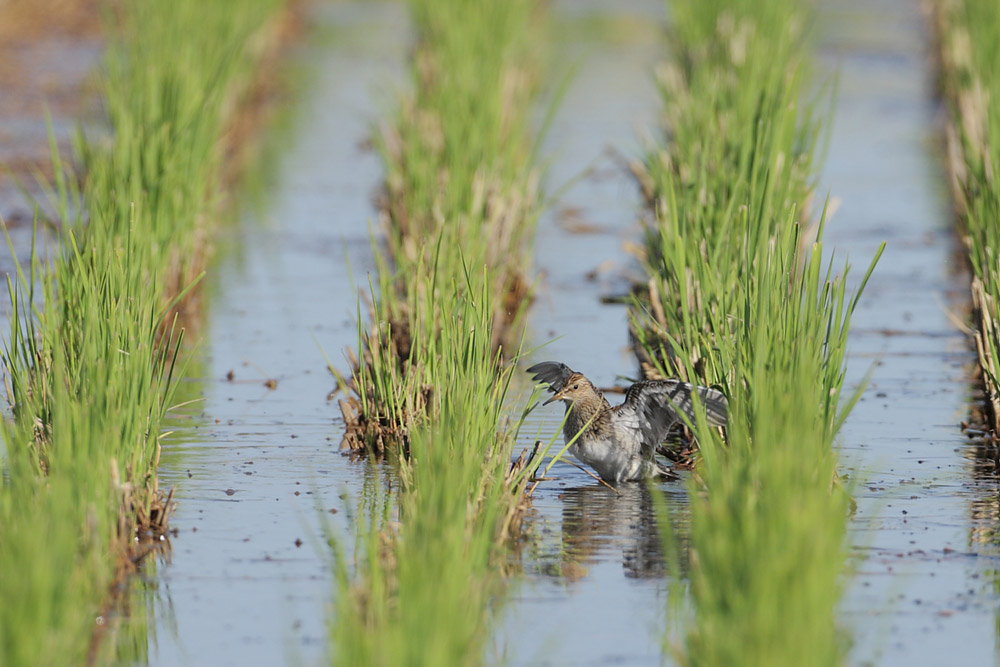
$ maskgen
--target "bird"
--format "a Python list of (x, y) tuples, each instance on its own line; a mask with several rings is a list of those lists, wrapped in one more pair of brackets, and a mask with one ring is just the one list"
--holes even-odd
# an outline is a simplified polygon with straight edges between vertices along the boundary
[(579, 460), (594, 469), (604, 482), (611, 484), (641, 480), (648, 477), (678, 478), (671, 469), (655, 460), (655, 451), (682, 414), (694, 421), (695, 417), (693, 395), (698, 396), (708, 424), (714, 426), (726, 426), (729, 401), (721, 391), (672, 379), (635, 382), (628, 389), (623, 403), (612, 407), (602, 393), (582, 374), (571, 369), (565, 363), (548, 361), (536, 364), (527, 369), (536, 383), (547, 383), (553, 394), (543, 405), (562, 400), (567, 408), (563, 431), (566, 443), (577, 437), (568, 451)]

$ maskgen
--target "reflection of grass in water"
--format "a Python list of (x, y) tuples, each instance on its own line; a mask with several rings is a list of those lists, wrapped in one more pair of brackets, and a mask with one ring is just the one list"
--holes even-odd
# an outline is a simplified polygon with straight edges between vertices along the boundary
[(500, 598), (503, 562), (501, 547), (526, 480), (506, 481), (515, 436), (506, 422), (504, 405), (514, 366), (500, 363), (500, 345), (507, 360), (517, 357), (516, 342), (527, 286), (524, 276), (530, 261), (527, 245), (538, 209), (537, 178), (532, 166), (534, 143), (529, 110), (535, 87), (530, 57), (539, 8), (533, 0), (415, 0), (410, 4), (420, 39), (413, 56), (414, 93), (404, 98), (391, 126), (377, 141), (385, 162), (389, 258), (380, 264), (372, 330), (360, 335), (364, 356), (351, 381), (361, 418), (351, 444), (382, 450), (399, 462), (398, 522), (389, 522), (385, 503), (367, 501), (368, 513), (359, 524), (357, 563), (352, 571), (333, 539), (338, 579), (335, 619), (330, 630), (333, 659), (342, 664), (470, 664), (482, 662), (489, 640), (489, 623)]
[[(159, 587), (155, 579), (157, 566), (161, 557), (159, 553), (153, 553), (143, 562), (143, 576), (134, 578), (123, 593), (123, 599), (117, 602), (113, 618), (105, 619), (110, 626), (109, 636), (103, 639), (101, 648), (103, 653), (107, 654), (107, 660), (115, 664), (148, 664), (150, 647), (156, 645), (156, 629), (158, 625), (172, 627), (173, 623), (159, 624), (154, 622), (156, 609), (164, 609), (163, 603), (157, 601)], [(170, 543), (164, 543), (168, 549)]]
[[(173, 548), (169, 534), (142, 559), (141, 572), (127, 580), (110, 612), (108, 637), (102, 640), (102, 649), (113, 664), (147, 664), (150, 647), (155, 647), (160, 639), (157, 635), (157, 628), (176, 640), (179, 630), (169, 588), (161, 585), (158, 574), (159, 567), (169, 567)], [(191, 339), (186, 339), (181, 352), (185, 359), (184, 376), (172, 386), (172, 406), (161, 422), (161, 437), (162, 453), (159, 465), (177, 469), (190, 446), (203, 441), (204, 435), (200, 430), (209, 421), (204, 413), (204, 404), (206, 368), (205, 347), (186, 344)], [(198, 331), (200, 336), (208, 336), (205, 328), (210, 322), (199, 322)]]
[[(50, 265), (37, 260), (11, 289), (17, 312), (3, 357), (14, 418), (3, 425), (7, 453), (0, 491), (0, 656), (2, 664), (80, 664), (86, 660), (95, 624), (117, 569), (129, 561), (138, 517), (154, 511), (157, 495), (155, 474), (161, 418), (172, 399), (175, 347), (181, 335), (168, 316), (170, 305), (198, 273), (205, 250), (206, 222), (214, 209), (214, 179), (220, 165), (222, 122), (232, 110), (239, 81), (246, 77), (261, 26), (277, 6), (272, 0), (246, 0), (238, 3), (162, 2), (144, 0), (123, 5), (110, 19), (109, 47), (101, 84), (114, 139), (109, 143), (86, 144), (80, 151), (87, 180), (79, 192), (74, 178), (57, 169), (55, 186), (63, 228), (60, 251)], [(42, 294), (44, 306), (29, 312), (34, 288)], [(140, 623), (134, 643), (142, 644)]]
[(743, 0), (673, 3), (673, 60), (660, 77), (670, 134), (663, 148), (649, 153), (641, 180), (657, 212), (656, 224), (648, 226), (645, 263), (651, 276), (648, 294), (637, 302), (634, 319), (646, 371), (722, 386), (731, 400), (726, 441), (704, 423), (696, 423), (701, 461), (691, 484), (691, 587), (695, 618), (685, 640), (686, 659), (697, 664), (832, 664), (841, 661), (845, 643), (835, 627), (835, 609), (840, 597), (849, 496), (835, 483), (837, 459), (833, 441), (857, 394), (841, 405), (848, 324), (858, 295), (848, 296), (842, 272), (823, 253), (820, 227), (808, 232), (804, 223), (813, 180), (812, 163), (822, 118), (814, 102), (803, 103), (805, 13), (797, 1), (760, 3)]

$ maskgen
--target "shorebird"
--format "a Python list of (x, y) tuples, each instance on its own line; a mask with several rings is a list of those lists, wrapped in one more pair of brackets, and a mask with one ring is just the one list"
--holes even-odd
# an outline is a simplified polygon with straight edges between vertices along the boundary
[(553, 394), (543, 405), (562, 399), (567, 413), (563, 431), (567, 443), (579, 433), (577, 440), (567, 450), (579, 460), (593, 468), (605, 482), (613, 484), (654, 476), (677, 478), (671, 469), (655, 460), (655, 449), (663, 442), (672, 426), (680, 420), (681, 413), (695, 420), (693, 394), (698, 395), (708, 423), (714, 426), (724, 426), (727, 418), (728, 401), (721, 391), (674, 380), (637, 381), (628, 389), (623, 403), (612, 407), (600, 391), (583, 375), (558, 362), (541, 362), (528, 369), (536, 382), (548, 383)]

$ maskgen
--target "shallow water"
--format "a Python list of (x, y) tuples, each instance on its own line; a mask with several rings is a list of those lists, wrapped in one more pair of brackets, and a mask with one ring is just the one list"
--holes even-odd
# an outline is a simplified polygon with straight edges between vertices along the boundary
[[(858, 275), (882, 238), (889, 243), (852, 323), (850, 373), (855, 382), (875, 363), (871, 386), (842, 429), (843, 463), (854, 471), (858, 509), (850, 529), (858, 573), (849, 583), (842, 617), (855, 643), (850, 661), (892, 664), (986, 664), (995, 661), (995, 594), (988, 576), (996, 561), (972, 539), (981, 519), (975, 511), (996, 496), (996, 481), (975, 474), (970, 445), (957, 426), (968, 415), (970, 370), (975, 362), (968, 338), (951, 323), (945, 310), (964, 320), (968, 306), (968, 276), (960, 264), (940, 146), (939, 107), (934, 103), (925, 23), (915, 4), (903, 0), (855, 1), (824, 10), (823, 64), (839, 68), (840, 82), (833, 134), (821, 185), (843, 201), (829, 227), (828, 241), (849, 254)], [(990, 507), (987, 522), (995, 526), (997, 512)]]
[[(347, 512), (379, 471), (341, 456), (339, 410), (325, 399), (333, 384), (322, 355), (343, 369), (342, 349), (355, 344), (355, 288), (372, 266), (366, 222), (375, 220), (372, 195), (381, 178), (378, 158), (363, 146), (370, 124), (391, 109), (391, 91), (401, 84), (409, 36), (404, 6), (393, 3), (329, 3), (312, 9), (320, 33), (302, 44), (298, 57), (315, 71), (275, 170), (278, 176), (264, 206), (229, 231), (219, 264), (211, 271), (212, 295), (198, 350), (198, 377), (184, 391), (204, 400), (183, 410), (161, 459), (160, 483), (178, 489), (171, 561), (149, 574), (154, 618), (147, 658), (154, 664), (311, 664), (325, 660), (332, 585), (326, 551), (318, 544), (322, 515), (345, 537), (353, 533)], [(914, 3), (904, 0), (850, 1), (822, 7), (821, 64), (840, 76), (831, 143), (820, 186), (842, 201), (827, 230), (827, 241), (851, 257), (856, 281), (881, 239), (890, 243), (853, 320), (849, 381), (858, 382), (875, 363), (871, 386), (841, 432), (842, 462), (857, 486), (858, 510), (850, 529), (852, 564), (841, 619), (852, 646), (848, 662), (890, 664), (990, 663), (996, 661), (997, 477), (956, 427), (968, 412), (971, 347), (944, 312), (965, 316), (968, 278), (959, 267), (929, 77), (925, 27)], [(623, 293), (636, 269), (622, 244), (639, 240), (637, 187), (608, 145), (633, 158), (655, 123), (659, 103), (650, 75), (661, 54), (663, 10), (660, 0), (631, 0), (617, 4), (563, 0), (552, 8), (559, 35), (554, 61), (578, 68), (545, 143), (550, 192), (573, 180), (540, 222), (534, 257), (543, 276), (529, 325), (534, 345), (554, 339), (533, 358), (561, 360), (605, 387), (637, 370), (627, 343), (625, 307), (600, 305), (601, 296)], [(618, 497), (570, 465), (560, 464), (538, 491), (526, 527), (531, 537), (516, 556), (525, 576), (515, 579), (497, 632), (495, 657), (516, 664), (661, 663), (668, 587), (648, 489), (629, 484)], [(532, 414), (522, 444), (557, 430), (562, 410), (554, 405)], [(682, 528), (688, 503), (682, 483), (658, 487)]]
[[(381, 177), (378, 157), (360, 144), (401, 76), (407, 24), (402, 4), (319, 4), (314, 10), (321, 34), (307, 43), (298, 57), (317, 66), (279, 164), (277, 181), (261, 214), (249, 214), (231, 232), (234, 249), (211, 271), (215, 285), (200, 351), (204, 357), (204, 377), (197, 381), (204, 398), (195, 421), (164, 447), (159, 474), (161, 486), (176, 486), (178, 506), (172, 525), (178, 529), (169, 566), (159, 568), (154, 645), (149, 648), (152, 664), (283, 664), (295, 656), (312, 665), (327, 652), (327, 608), (333, 596), (326, 550), (319, 546), (319, 516), (326, 516), (343, 535), (353, 533), (345, 518), (370, 468), (341, 456), (339, 410), (325, 399), (335, 382), (326, 371), (323, 353), (343, 368), (342, 349), (355, 344), (356, 292), (350, 286), (350, 275), (363, 276), (372, 267), (367, 223), (374, 220), (373, 189)], [(269, 378), (277, 381), (274, 390), (264, 386)]]
[[(872, 384), (841, 432), (842, 462), (856, 485), (858, 508), (850, 529), (853, 576), (848, 578), (841, 618), (854, 663), (941, 664), (959, 659), (976, 665), (993, 661), (996, 650), (996, 558), (997, 484), (957, 426), (968, 415), (972, 354), (967, 336), (957, 329), (944, 311), (965, 317), (969, 279), (956, 258), (961, 250), (953, 231), (949, 196), (939, 153), (939, 127), (930, 79), (926, 27), (915, 5), (904, 1), (840, 3), (821, 9), (821, 71), (838, 73), (839, 82), (830, 147), (820, 186), (839, 200), (840, 208), (828, 225), (827, 245), (852, 258), (855, 283), (883, 239), (889, 245), (856, 313), (852, 327), (849, 382), (855, 384), (873, 369)], [(589, 576), (569, 584), (531, 576), (506, 614), (513, 661), (533, 662), (539, 655), (555, 663), (659, 662), (666, 590), (662, 580), (628, 584), (622, 549), (604, 548), (592, 552)], [(583, 280), (584, 272), (611, 257), (619, 272), (629, 261), (615, 246), (637, 235), (633, 223), (638, 200), (626, 177), (595, 183), (586, 181), (566, 194), (561, 204), (581, 209), (612, 233), (583, 241), (559, 229), (552, 214), (543, 220), (537, 251), (540, 266), (554, 274), (547, 282), (553, 297), (532, 311), (534, 326), (549, 335), (564, 335), (537, 356), (563, 360), (605, 385), (635, 367), (624, 346), (625, 312), (596, 305), (596, 296), (622, 288), (609, 279), (597, 286)], [(608, 131), (650, 114), (656, 103), (639, 82), (628, 100), (643, 103), (629, 112), (606, 101), (635, 68), (610, 64), (601, 81), (601, 67), (584, 66), (554, 127), (573, 134), (577, 165), (599, 157), (602, 137), (619, 146), (628, 146), (630, 137)], [(559, 525), (561, 498), (548, 495), (537, 504), (545, 525)], [(591, 517), (608, 512), (594, 487), (587, 494)], [(635, 40), (632, 58), (652, 58), (654, 46)], [(608, 531), (638, 546), (642, 529)], [(684, 515), (683, 493), (668, 485), (676, 508)], [(563, 533), (573, 532), (563, 511)], [(560, 157), (553, 170), (573, 163)]]
[[(375, 217), (370, 201), (380, 176), (375, 156), (357, 152), (371, 120), (385, 114), (373, 92), (373, 81), (385, 92), (399, 76), (407, 36), (400, 6), (358, 8), (341, 4), (329, 7), (324, 18), (339, 27), (327, 46), (316, 44), (306, 56), (321, 72), (279, 169), (281, 175), (263, 220), (244, 221), (237, 252), (214, 271), (219, 283), (204, 334), (205, 375), (200, 418), (164, 451), (159, 480), (179, 488), (171, 564), (159, 569), (155, 641), (149, 652), (154, 664), (278, 662), (292, 654), (311, 664), (325, 654), (326, 612), (332, 591), (326, 559), (313, 545), (319, 532), (314, 492), (322, 496), (320, 507), (349, 508), (371, 470), (339, 455), (340, 424), (335, 406), (323, 400), (331, 385), (313, 336), (338, 365), (342, 349), (355, 343), (354, 296), (342, 258), (346, 251), (356, 277), (371, 267), (364, 221)], [(659, 2), (640, 2), (621, 9), (610, 30), (612, 41), (599, 51), (589, 34), (598, 4), (562, 3), (559, 14), (567, 20), (566, 58), (581, 66), (548, 140), (546, 151), (556, 156), (548, 176), (552, 188), (577, 177), (586, 166), (594, 172), (573, 188), (539, 228), (537, 262), (547, 272), (532, 320), (539, 342), (570, 325), (587, 334), (563, 337), (540, 353), (578, 366), (604, 385), (635, 366), (624, 344), (625, 308), (597, 306), (599, 295), (628, 288), (620, 272), (630, 262), (620, 243), (638, 232), (636, 187), (614, 158), (601, 154), (610, 144), (636, 153), (636, 129), (651, 124), (656, 101), (649, 74), (656, 61)], [(595, 657), (659, 661), (658, 627), (662, 626), (663, 568), (648, 490), (635, 484), (619, 498), (574, 467), (559, 464), (537, 493), (529, 528), (533, 538), (519, 556), (528, 576), (514, 588), (496, 650), (513, 662), (582, 661)], [(528, 427), (553, 431), (561, 417), (556, 409), (535, 415)], [(578, 233), (552, 226), (556, 216), (597, 228)], [(623, 342), (609, 354), (590, 354), (594, 339)], [(679, 507), (687, 502), (681, 486), (664, 486), (669, 501)], [(351, 533), (342, 510), (334, 518), (342, 535)], [(565, 642), (567, 632), (586, 634), (589, 640)], [(600, 85), (602, 104), (594, 105), (594, 85)], [(279, 382), (272, 392), (262, 383), (273, 376)], [(611, 623), (605, 609), (617, 610)], [(584, 275), (599, 268), (594, 281)]]
[[(636, 186), (620, 160), (640, 155), (640, 137), (654, 126), (658, 100), (651, 74), (660, 57), (663, 6), (658, 0), (617, 3), (612, 12), (599, 2), (557, 2), (552, 9), (558, 40), (553, 59), (576, 67), (575, 75), (555, 117), (542, 154), (554, 156), (547, 175), (551, 190), (579, 178), (541, 218), (535, 246), (536, 265), (543, 274), (539, 295), (528, 317), (535, 345), (552, 340), (533, 355), (536, 360), (559, 360), (588, 376), (599, 387), (613, 386), (620, 375), (637, 376), (637, 366), (627, 340), (627, 307), (601, 304), (601, 297), (629, 290), (628, 275), (638, 275), (623, 243), (639, 240), (641, 203)], [(596, 664), (600, 663), (659, 664), (667, 585), (649, 492), (639, 484), (625, 485), (621, 499), (576, 468), (560, 464), (552, 472), (560, 481), (543, 484), (536, 493), (533, 520), (527, 523), (534, 536), (536, 553), (524, 555), (527, 574), (504, 609), (499, 639), (508, 660), (515, 664)], [(547, 437), (559, 428), (563, 408), (554, 404), (533, 414)], [(682, 485), (674, 483), (660, 487), (676, 515), (684, 516), (687, 498)]]

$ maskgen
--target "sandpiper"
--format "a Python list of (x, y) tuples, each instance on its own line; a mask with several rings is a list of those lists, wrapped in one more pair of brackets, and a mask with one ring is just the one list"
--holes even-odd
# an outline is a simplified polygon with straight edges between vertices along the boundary
[(528, 369), (536, 382), (546, 382), (553, 394), (543, 405), (559, 400), (565, 401), (567, 415), (564, 426), (564, 436), (568, 442), (579, 433), (579, 437), (568, 451), (578, 459), (593, 468), (605, 482), (613, 484), (653, 476), (677, 478), (671, 469), (655, 460), (655, 449), (663, 442), (672, 426), (685, 414), (691, 419), (695, 418), (692, 396), (696, 393), (710, 425), (724, 426), (727, 418), (728, 400), (720, 391), (675, 380), (638, 381), (628, 389), (623, 403), (612, 407), (600, 391), (584, 376), (560, 362), (541, 362)]

